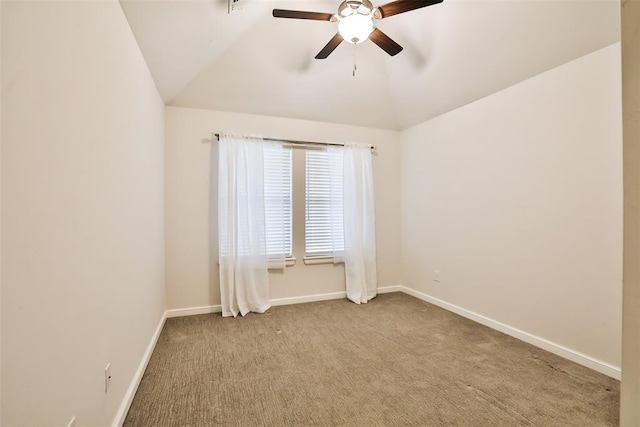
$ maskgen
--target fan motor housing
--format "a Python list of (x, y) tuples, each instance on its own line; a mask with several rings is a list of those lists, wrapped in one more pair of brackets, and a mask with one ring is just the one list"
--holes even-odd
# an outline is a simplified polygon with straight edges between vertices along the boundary
[(374, 8), (374, 7), (370, 0), (344, 0), (340, 5), (338, 9), (338, 16), (343, 17), (349, 16), (353, 14), (358, 14), (366, 16), (370, 16)]

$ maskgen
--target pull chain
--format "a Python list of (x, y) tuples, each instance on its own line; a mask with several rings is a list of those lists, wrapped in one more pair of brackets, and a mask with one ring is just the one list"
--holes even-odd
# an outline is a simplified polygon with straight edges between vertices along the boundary
[(355, 77), (356, 75), (357, 68), (356, 65), (356, 44), (354, 44), (353, 47), (353, 67), (352, 76)]

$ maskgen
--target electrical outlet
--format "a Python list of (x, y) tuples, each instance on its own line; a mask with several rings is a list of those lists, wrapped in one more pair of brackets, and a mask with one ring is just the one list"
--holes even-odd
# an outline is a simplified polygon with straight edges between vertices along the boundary
[(440, 282), (440, 271), (438, 270), (434, 270), (433, 280), (434, 282), (439, 284)]
[(73, 416), (69, 423), (67, 427), (76, 427), (76, 418), (77, 417)]
[(105, 368), (104, 375), (105, 373), (104, 379), (105, 383), (105, 393), (107, 393), (110, 387), (111, 383), (111, 366), (109, 362)]
[(228, 13), (231, 14), (232, 12), (242, 10), (245, 2), (240, 0), (228, 0)]

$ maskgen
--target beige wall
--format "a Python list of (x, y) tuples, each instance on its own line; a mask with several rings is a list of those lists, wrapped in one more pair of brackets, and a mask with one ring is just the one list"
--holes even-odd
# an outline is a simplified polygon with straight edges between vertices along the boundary
[[(117, 1), (83, 2), (2, 2), (2, 270), (2, 426), (66, 426), (74, 414), (78, 425), (110, 426), (164, 311), (163, 196), (163, 106), (146, 65)], [(104, 393), (104, 368), (110, 361), (112, 368), (112, 387), (108, 394)]]
[[(201, 307), (221, 304), (217, 267), (210, 271), (209, 231), (211, 222), (215, 233), (217, 216), (209, 217), (209, 174), (218, 172), (209, 165), (211, 145), (200, 142), (210, 137), (211, 132), (228, 131), (250, 133), (279, 138), (324, 141), (350, 141), (374, 144), (379, 148), (373, 160), (376, 190), (376, 213), (378, 248), (378, 272), (379, 286), (398, 285), (400, 276), (399, 213), (399, 136), (398, 132), (317, 122), (172, 107), (166, 107), (165, 124), (166, 252), (167, 302), (169, 309)], [(344, 292), (344, 271), (342, 265), (304, 265), (302, 259), (304, 250), (303, 229), (299, 227), (294, 230), (294, 255), (298, 260), (295, 266), (288, 268), (282, 273), (272, 272), (271, 277), (271, 299), (305, 297), (322, 294)], [(294, 193), (304, 197), (304, 176), (296, 176), (294, 180)], [(302, 225), (304, 206), (293, 213), (298, 219), (297, 224)], [(215, 246), (210, 255), (217, 260)]]
[[(220, 304), (216, 271), (209, 272), (209, 145), (200, 143), (211, 131), (230, 130), (296, 139), (355, 141), (375, 144), (379, 284), (385, 286), (400, 284), (401, 268), (405, 285), (567, 347), (617, 368), (620, 362), (620, 162), (616, 63), (619, 47), (614, 45), (444, 116), (401, 133), (333, 124), (166, 107), (166, 288), (168, 309)], [(1, 70), (1, 255), (1, 417), (2, 425), (64, 425), (76, 414), (79, 425), (110, 425), (165, 307), (163, 253), (163, 106), (117, 2), (2, 3), (0, 8)], [(625, 309), (625, 375), (623, 379), (622, 425), (637, 425), (640, 419), (637, 264), (637, 186), (628, 185)], [(625, 62), (625, 155), (627, 183), (637, 182), (638, 98), (638, 1), (623, 2), (623, 47)], [(303, 266), (301, 232), (296, 230), (297, 265), (272, 276), (272, 298), (289, 298), (344, 291), (343, 268), (329, 265)], [(111, 361), (113, 373), (111, 392), (103, 394), (103, 368)], [(441, 270), (440, 285), (433, 284), (433, 269)], [(404, 225), (401, 235), (400, 182)], [(303, 191), (299, 176), (295, 192)]]
[[(402, 149), (402, 217), (403, 285), (533, 337), (584, 362), (614, 376), (619, 375), (621, 338), (622, 244), (622, 146), (621, 140), (620, 47), (617, 43), (549, 71), (479, 101), (404, 131)], [(440, 283), (434, 283), (434, 270), (440, 270)]]
[(640, 250), (640, 0), (622, 1), (622, 62), (624, 149), (624, 293), (623, 330), (623, 370), (621, 392), (621, 427), (640, 426)]
[[(2, 241), (2, 230), (1, 226), (2, 222), (2, 206), (1, 187), (2, 189), (1, 178), (2, 174), (1, 171), (2, 133), (2, 125), (1, 127), (2, 119), (2, 92), (0, 89), (0, 242)], [(1, 309), (2, 305), (1, 301), (2, 289), (2, 249), (0, 244), (0, 382), (2, 377), (2, 345), (1, 341), (2, 322), (1, 324), (2, 314)], [(1, 53), (2, 39), (2, 7), (0, 3), (0, 87), (1, 89), (2, 75), (2, 57)], [(2, 388), (0, 384), (0, 424), (2, 419)]]

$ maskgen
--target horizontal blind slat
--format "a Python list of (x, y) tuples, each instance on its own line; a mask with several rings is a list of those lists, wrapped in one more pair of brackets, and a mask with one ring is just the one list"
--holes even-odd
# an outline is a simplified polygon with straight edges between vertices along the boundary
[(267, 244), (267, 252), (273, 256), (283, 255), (287, 257), (292, 256), (292, 202), (291, 198), (292, 180), (292, 152), (290, 147), (269, 144), (264, 149), (264, 184)]
[[(332, 253), (334, 249), (339, 250), (344, 249), (344, 244), (342, 216), (342, 177), (341, 168), (331, 168), (330, 165), (333, 160), (325, 149), (321, 151), (306, 151), (305, 216), (305, 251), (307, 255), (314, 255)], [(335, 193), (332, 198), (332, 192), (339, 191), (338, 198)]]

